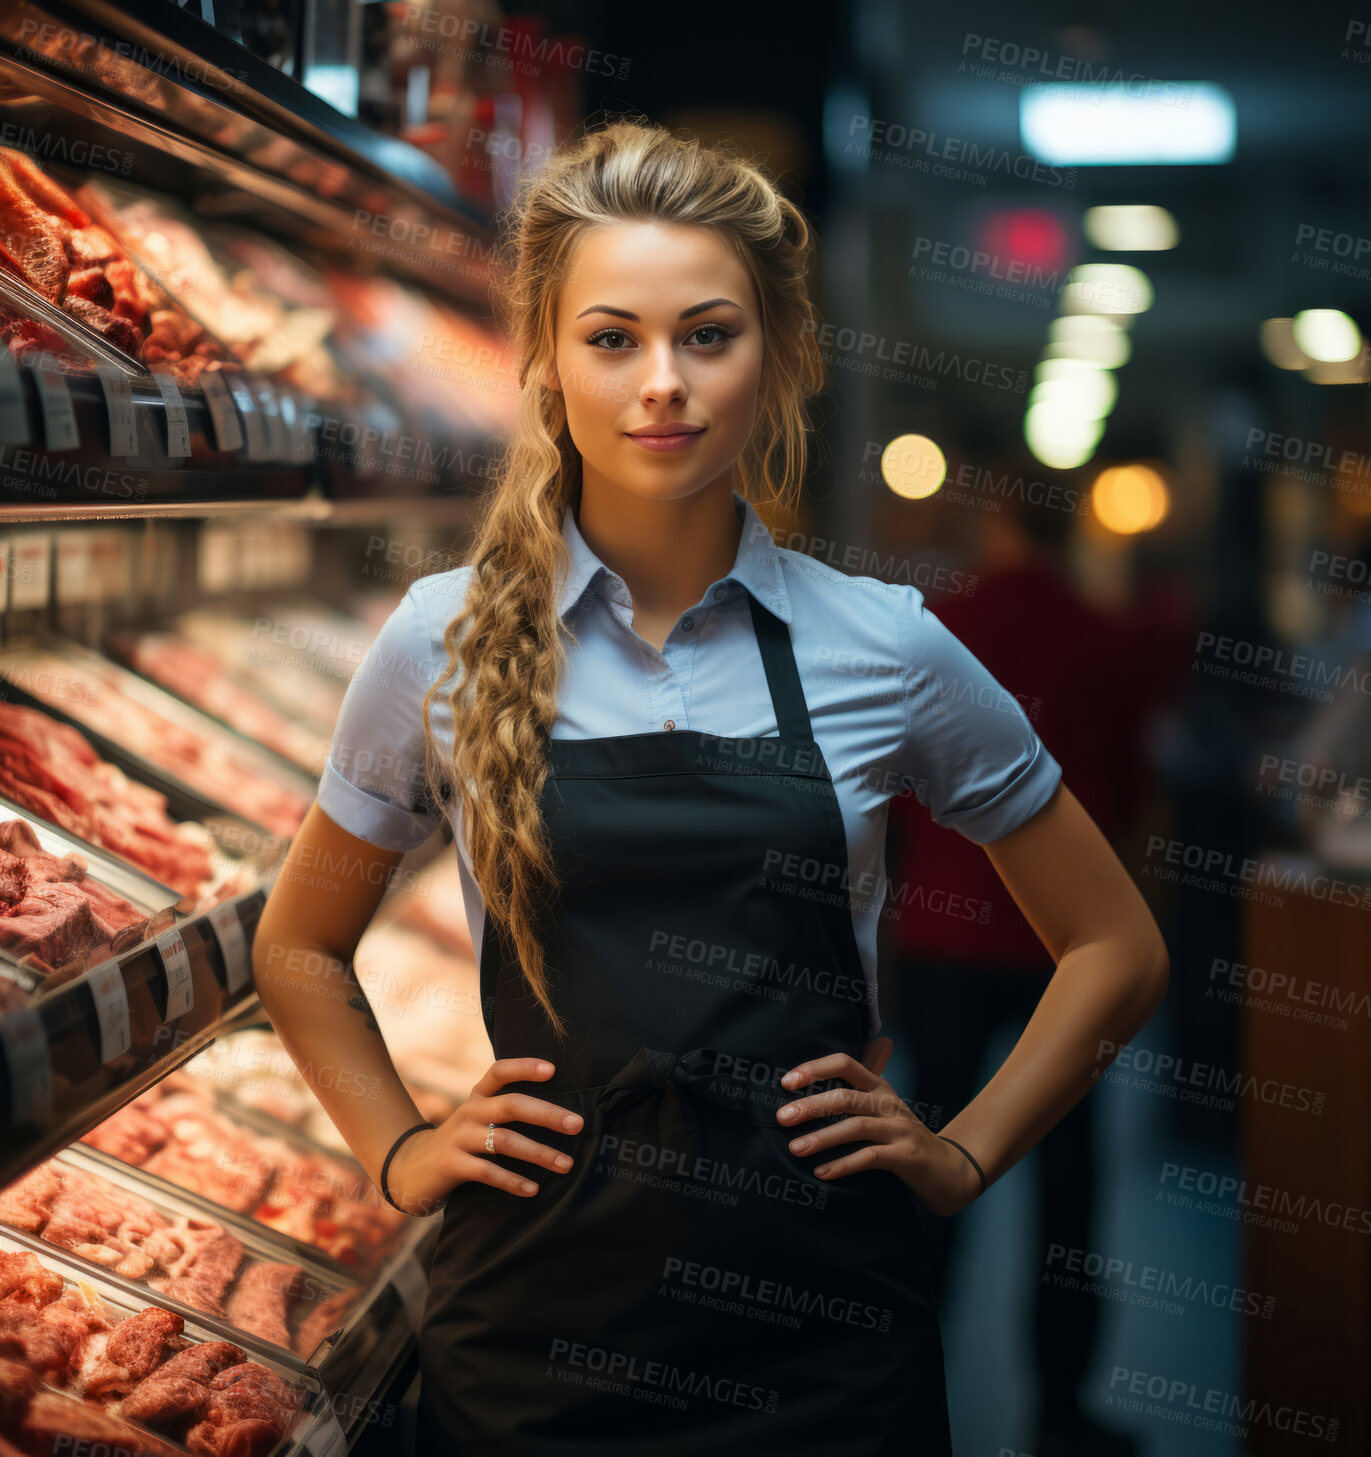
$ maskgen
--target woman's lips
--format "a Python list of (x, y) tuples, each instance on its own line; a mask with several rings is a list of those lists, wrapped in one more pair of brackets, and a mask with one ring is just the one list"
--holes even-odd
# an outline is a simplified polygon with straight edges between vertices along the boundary
[(705, 433), (704, 427), (698, 430), (668, 435), (636, 435), (630, 434), (626, 437), (646, 449), (657, 452), (667, 452), (687, 449)]

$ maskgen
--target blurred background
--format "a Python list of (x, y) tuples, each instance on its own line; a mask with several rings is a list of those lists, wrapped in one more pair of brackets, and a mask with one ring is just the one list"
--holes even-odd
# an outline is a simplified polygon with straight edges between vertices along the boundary
[[(849, 571), (913, 584), (1021, 706), (1142, 890), (1167, 936), (1173, 973), (1165, 1005), (1068, 1118), (970, 1210), (922, 1231), (945, 1258), (941, 1293), (953, 1438), (959, 1457), (1135, 1452), (1143, 1457), (1368, 1451), (1371, 1379), (1371, 415), (1370, 17), (1345, 6), (1159, 4), (1127, 11), (999, 4), (700, 5), (670, 16), (619, 3), (499, 5), (493, 0), (17, 3), (0, 16), (0, 122), (5, 161), (0, 419), (4, 701), (45, 717), (0, 720), (13, 740), (75, 726), (122, 773), (157, 788), (206, 863), (139, 931), (181, 928), (198, 992), (178, 1050), (223, 1049), (263, 1019), (231, 962), (312, 791), (343, 685), (412, 576), (458, 559), (489, 458), (509, 422), (517, 371), (488, 308), (490, 243), (518, 176), (589, 121), (628, 112), (740, 147), (768, 167), (815, 225), (827, 390), (814, 411), (818, 445), (800, 516), (769, 521), (779, 543)], [(1052, 965), (978, 847), (932, 824), (911, 784), (891, 804), (881, 1006), (897, 1048), (885, 1075), (936, 1129), (987, 1081), (1030, 1015)], [(52, 998), (90, 976), (19, 955), (8, 982), (9, 1178), (56, 1158), (134, 1097), (156, 1101), (175, 1056), (136, 1015), (137, 953), (113, 947), (132, 1015), (132, 1062), (80, 1053), (98, 1021), (61, 1022)], [(459, 892), (437, 838), (413, 858), (365, 946), (386, 1031), (439, 1109), (463, 1096), (485, 1053)], [(227, 751), (262, 793), (250, 803), (169, 756), (161, 721)], [(32, 772), (6, 789), (8, 812), (128, 862), (115, 838), (45, 809)], [(67, 270), (55, 286), (28, 237), (33, 202), (67, 225)], [(369, 1370), (335, 1378), (351, 1393), (383, 1392), (396, 1370)], [(391, 1330), (380, 1294), (404, 1284), (381, 1279), (365, 1298), (373, 1333)], [(436, 986), (465, 995), (434, 1018)], [(353, 1411), (348, 1441), (376, 1440)]]

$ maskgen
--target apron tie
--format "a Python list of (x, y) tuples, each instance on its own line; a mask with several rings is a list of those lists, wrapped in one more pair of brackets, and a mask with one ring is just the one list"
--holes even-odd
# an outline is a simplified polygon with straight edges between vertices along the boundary
[[(595, 1105), (600, 1111), (623, 1115), (610, 1133), (636, 1136), (661, 1152), (662, 1173), (672, 1177), (684, 1177), (695, 1164), (701, 1144), (702, 1120), (712, 1108), (727, 1117), (741, 1118), (755, 1125), (784, 1131), (775, 1116), (776, 1108), (800, 1095), (775, 1085), (759, 1084), (748, 1077), (746, 1061), (738, 1070), (736, 1057), (706, 1047), (680, 1054), (640, 1047), (630, 1060), (596, 1095)], [(815, 1087), (831, 1086), (827, 1081)]]

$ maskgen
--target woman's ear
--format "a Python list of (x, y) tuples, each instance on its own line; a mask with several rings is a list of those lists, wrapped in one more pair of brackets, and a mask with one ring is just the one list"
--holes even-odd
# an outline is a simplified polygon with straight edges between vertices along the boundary
[(562, 388), (559, 374), (554, 364), (549, 364), (543, 374), (542, 381), (544, 387), (552, 391), (561, 392)]

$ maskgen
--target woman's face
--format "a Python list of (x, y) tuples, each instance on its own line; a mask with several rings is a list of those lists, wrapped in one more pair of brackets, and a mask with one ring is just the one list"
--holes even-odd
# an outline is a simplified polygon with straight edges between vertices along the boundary
[[(755, 421), (764, 350), (758, 301), (748, 272), (719, 235), (711, 228), (643, 222), (600, 226), (584, 235), (572, 255), (555, 311), (555, 368), (547, 383), (564, 394), (570, 436), (583, 459), (583, 483), (603, 483), (646, 499), (675, 499), (699, 492), (726, 472), (742, 451)], [(689, 427), (688, 433), (643, 435), (670, 426)]]

